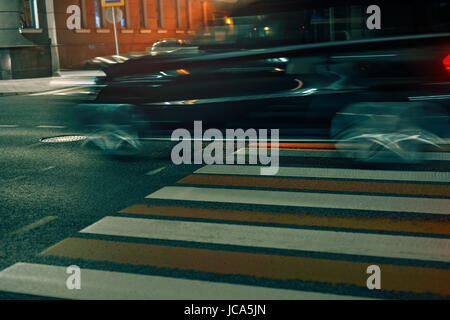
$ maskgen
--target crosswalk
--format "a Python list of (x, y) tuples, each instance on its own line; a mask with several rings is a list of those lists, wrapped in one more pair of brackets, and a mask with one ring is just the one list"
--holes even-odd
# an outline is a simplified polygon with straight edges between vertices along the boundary
[[(117, 299), (222, 300), (237, 299), (256, 300), (420, 298), (450, 298), (450, 172), (346, 169), (293, 166), (282, 166), (275, 177), (259, 176), (259, 166), (239, 165), (206, 165), (178, 181), (149, 194), (142, 201), (101, 219), (42, 252), (36, 260), (19, 262), (0, 272), (0, 291), (49, 297), (76, 299)], [(70, 264), (81, 267), (81, 290), (68, 290), (66, 269)], [(367, 267), (378, 265), (381, 272), (381, 289), (369, 289)]]

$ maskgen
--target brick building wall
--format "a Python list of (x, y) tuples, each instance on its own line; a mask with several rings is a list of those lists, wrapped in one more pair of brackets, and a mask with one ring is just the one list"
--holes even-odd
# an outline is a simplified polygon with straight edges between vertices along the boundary
[[(125, 22), (116, 24), (119, 43), (120, 53), (143, 51), (159, 39), (166, 38), (173, 38), (184, 39), (197, 32), (203, 32), (206, 22), (214, 18), (215, 6), (211, 0), (125, 0), (126, 6), (119, 8), (124, 12)], [(96, 13), (95, 0), (54, 0), (55, 21), (57, 34), (60, 64), (62, 68), (77, 68), (82, 67), (85, 61), (98, 56), (106, 56), (115, 54), (115, 47), (113, 25), (105, 20), (105, 8), (101, 8), (101, 1), (97, 0), (100, 19), (100, 26), (96, 24)], [(81, 9), (82, 27), (77, 30), (68, 30), (66, 22), (69, 16), (66, 9), (72, 5), (78, 5)], [(162, 25), (158, 26), (157, 15), (157, 1), (161, 2)], [(178, 3), (178, 10), (176, 10), (176, 3)]]

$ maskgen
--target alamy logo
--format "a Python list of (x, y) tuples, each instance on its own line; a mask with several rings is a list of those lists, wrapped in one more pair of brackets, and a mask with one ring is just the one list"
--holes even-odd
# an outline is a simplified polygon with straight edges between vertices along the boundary
[(66, 25), (69, 30), (77, 29), (81, 29), (81, 9), (79, 6), (75, 5), (71, 5), (67, 7), (66, 13), (71, 15), (66, 19)]
[(369, 267), (368, 265), (366, 272), (371, 275), (367, 278), (366, 284), (367, 288), (371, 290), (376, 289), (381, 289), (381, 270), (379, 266), (375, 265), (370, 265)]
[(76, 289), (79, 290), (81, 289), (81, 271), (79, 267), (75, 265), (72, 265), (68, 267), (67, 266), (66, 273), (70, 275), (66, 281), (66, 285), (67, 289), (72, 290)]
[[(225, 139), (220, 129), (209, 128), (203, 133), (201, 121), (194, 121), (194, 137), (192, 138), (189, 130), (180, 128), (175, 130), (172, 134), (171, 141), (181, 141), (172, 149), (171, 156), (172, 162), (177, 165), (182, 164), (234, 164), (235, 160), (235, 156), (237, 156), (237, 164), (245, 164), (246, 158), (246, 153), (245, 142), (248, 141), (250, 147), (248, 151), (248, 164), (260, 164), (266, 166), (260, 168), (260, 175), (276, 175), (279, 169), (279, 129), (270, 129), (270, 143), (267, 129), (248, 129), (245, 131), (242, 129), (226, 129)], [(207, 145), (203, 150), (203, 142), (212, 142)], [(235, 152), (235, 142), (237, 145), (237, 152)], [(192, 156), (192, 140), (193, 142), (193, 159)], [(224, 153), (224, 139), (225, 141), (225, 156)]]
[(379, 6), (375, 5), (371, 5), (367, 8), (366, 12), (367, 14), (371, 14), (367, 19), (366, 24), (367, 28), (371, 30), (376, 29), (381, 29), (381, 10)]

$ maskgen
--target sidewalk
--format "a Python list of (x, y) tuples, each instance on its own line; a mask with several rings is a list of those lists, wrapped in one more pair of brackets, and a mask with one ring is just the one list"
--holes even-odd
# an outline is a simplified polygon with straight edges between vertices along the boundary
[(23, 79), (5, 80), (0, 80), (0, 96), (29, 94), (34, 93), (57, 90), (66, 88), (82, 86), (89, 86), (95, 84), (95, 78), (105, 76), (104, 72), (97, 70), (82, 70), (80, 71), (60, 71), (61, 76), (57, 77)]

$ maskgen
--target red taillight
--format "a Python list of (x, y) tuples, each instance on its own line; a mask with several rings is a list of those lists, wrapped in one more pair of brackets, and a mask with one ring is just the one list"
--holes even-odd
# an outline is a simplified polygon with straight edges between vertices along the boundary
[(447, 55), (443, 60), (443, 64), (445, 68), (449, 71), (450, 71), (450, 55)]

